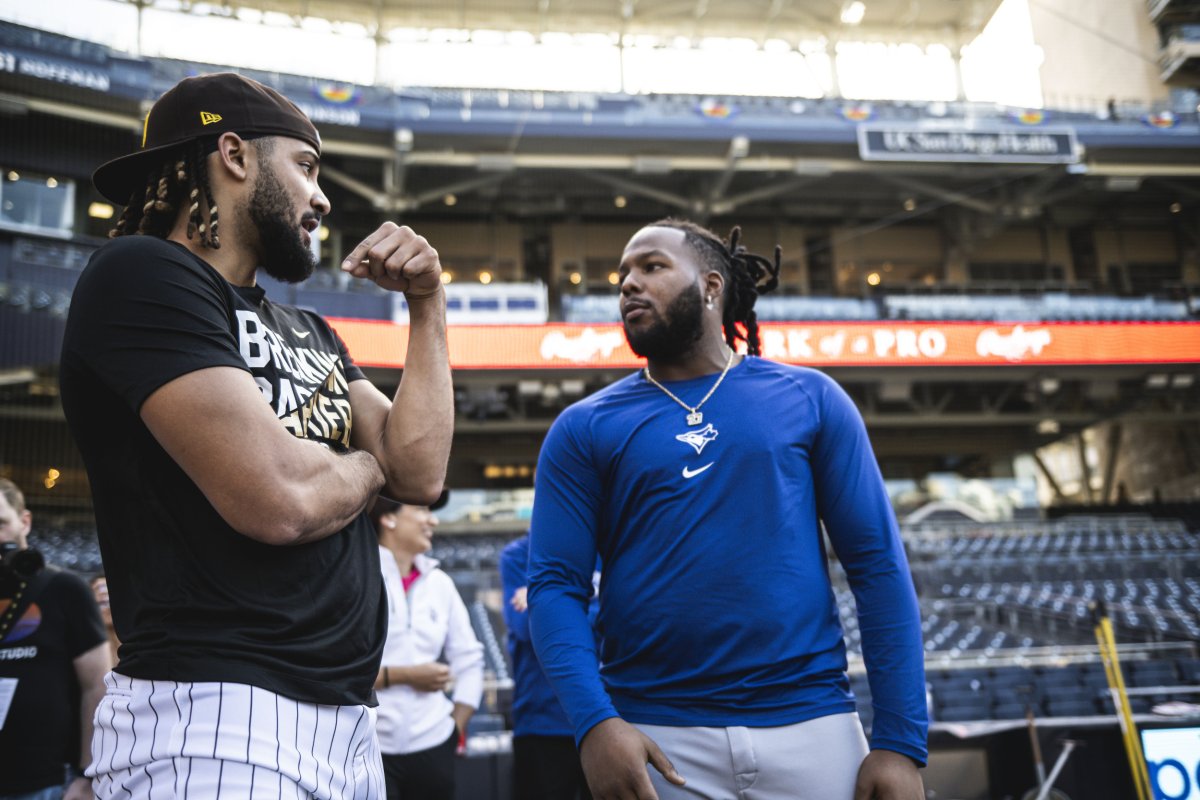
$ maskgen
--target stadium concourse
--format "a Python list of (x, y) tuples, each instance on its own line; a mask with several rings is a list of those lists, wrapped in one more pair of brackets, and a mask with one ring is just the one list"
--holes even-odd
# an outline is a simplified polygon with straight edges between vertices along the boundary
[[(1059, 756), (1063, 736), (1088, 744), (1070, 756), (1056, 786), (1073, 797), (1130, 797), (1132, 784), (1093, 631), (1091, 604), (1103, 600), (1114, 623), (1137, 722), (1150, 731), (1200, 722), (1200, 435), (1200, 122), (1194, 109), (1130, 100), (1102, 109), (1031, 109), (961, 101), (893, 102), (815, 98), (555, 92), (349, 85), (306, 76), (239, 70), (284, 92), (309, 112), (323, 136), (322, 180), (335, 209), (319, 244), (322, 269), (300, 286), (263, 281), (272, 297), (325, 313), (376, 384), (389, 392), (403, 369), (406, 309), (401, 298), (347, 280), (333, 265), (383, 218), (399, 218), (434, 243), (446, 268), (457, 415), (449, 483), (455, 490), (433, 549), (465, 597), (488, 663), (485, 705), (473, 720), (460, 796), (506, 798), (511, 683), (499, 610), (498, 553), (527, 523), (536, 455), (547, 428), (563, 407), (637, 368), (617, 320), (613, 271), (625, 241), (641, 224), (666, 215), (689, 216), (721, 231), (740, 223), (752, 249), (784, 248), (780, 292), (759, 302), (765, 357), (823, 368), (846, 387), (862, 412), (902, 522), (922, 611), (933, 728), (926, 786), (940, 798), (1017, 798), (1037, 782), (1025, 719), (1033, 711), (1048, 762)], [(57, 401), (57, 358), (75, 279), (117, 214), (90, 186), (94, 166), (135, 146), (147, 102), (186, 75), (229, 67), (132, 56), (95, 43), (0, 21), (0, 472), (27, 488), (40, 525), (31, 540), (50, 560), (89, 575), (100, 570), (87, 483)], [(864, 725), (871, 723), (852, 597), (830, 557)], [(998, 3), (971, 3), (970, 21), (931, 1), (918, 22), (938, 31), (948, 12), (966, 36), (977, 32)], [(736, 24), (736, 4), (713, 3), (709, 24)], [(369, 5), (399, 15), (396, 3)]]

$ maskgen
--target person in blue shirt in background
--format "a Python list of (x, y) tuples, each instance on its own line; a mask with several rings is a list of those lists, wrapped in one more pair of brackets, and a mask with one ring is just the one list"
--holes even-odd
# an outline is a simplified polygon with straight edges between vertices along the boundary
[(543, 671), (530, 641), (527, 599), (527, 576), (529, 537), (525, 535), (509, 543), (502, 551), (499, 564), (504, 601), (503, 610), (507, 634), (507, 646), (512, 661), (514, 682), (513, 704), (514, 800), (591, 800), (581, 766), (573, 735), (573, 728)]
[[(572, 725), (588, 784), (597, 800), (712, 798), (747, 800), (925, 800), (919, 769), (927, 759), (927, 715), (919, 609), (896, 521), (860, 415), (842, 388), (821, 372), (761, 359), (754, 300), (778, 284), (779, 248), (773, 262), (745, 250), (736, 227), (727, 241), (691, 222), (667, 219), (643, 228), (628, 242), (620, 264), (620, 308), (627, 341), (647, 367), (570, 406), (556, 419), (539, 454), (531, 528), (528, 596), (532, 641)], [(846, 674), (847, 656), (826, 560), (822, 525), (854, 591), (874, 712), (871, 742), (866, 743)], [(586, 614), (596, 557), (603, 561), (597, 627), (603, 645), (598, 655)], [(735, 352), (740, 339), (749, 355)]]

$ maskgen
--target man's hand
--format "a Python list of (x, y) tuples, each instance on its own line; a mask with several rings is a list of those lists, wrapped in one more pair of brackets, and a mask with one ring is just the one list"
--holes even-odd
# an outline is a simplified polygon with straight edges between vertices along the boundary
[(367, 237), (342, 261), (342, 270), (358, 278), (368, 278), (384, 289), (403, 292), (409, 299), (417, 299), (433, 295), (441, 290), (441, 266), (437, 251), (422, 237), (406, 226), (398, 226), (391, 222), (386, 222)]
[(893, 751), (879, 749), (870, 752), (860, 767), (854, 796), (854, 800), (925, 800), (925, 795), (922, 778), (917, 766), (909, 757)]
[(654, 741), (617, 716), (598, 723), (585, 736), (580, 745), (581, 763), (594, 800), (659, 800), (650, 780), (646, 766), (649, 762), (671, 783), (682, 786), (685, 782)]
[(63, 800), (91, 800), (95, 797), (92, 787), (91, 779), (81, 776), (71, 781), (63, 795)]
[(399, 682), (404, 683), (419, 691), (432, 692), (445, 690), (449, 684), (451, 676), (450, 669), (446, 664), (438, 662), (431, 662), (399, 668), (404, 671)]
[(510, 604), (515, 611), (520, 612), (524, 612), (528, 610), (527, 593), (527, 586), (522, 586), (514, 591)]

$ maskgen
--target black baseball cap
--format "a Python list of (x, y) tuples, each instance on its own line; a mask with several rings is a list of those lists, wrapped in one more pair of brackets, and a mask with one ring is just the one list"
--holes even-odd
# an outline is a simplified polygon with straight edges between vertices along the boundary
[(233, 132), (240, 134), (275, 135), (298, 139), (309, 144), (320, 154), (321, 148), (320, 136), (311, 121), (294, 103), (275, 90), (256, 81), (234, 73), (217, 73), (183, 79), (154, 103), (144, 122), (141, 150), (102, 164), (93, 175), (93, 182), (99, 192), (109, 200), (121, 205), (128, 203), (134, 191), (143, 186), (150, 170), (160, 163), (165, 154), (195, 139)]
[[(396, 511), (405, 504), (383, 496), (379, 494), (370, 509), (368, 515), (372, 520), (377, 522), (382, 515)], [(449, 497), (449, 489), (443, 489), (438, 498), (428, 506), (429, 510), (434, 511), (443, 507), (447, 504)]]

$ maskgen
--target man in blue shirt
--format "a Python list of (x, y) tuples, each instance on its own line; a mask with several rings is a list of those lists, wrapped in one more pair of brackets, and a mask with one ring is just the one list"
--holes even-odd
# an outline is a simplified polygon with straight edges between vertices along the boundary
[[(628, 243), (619, 268), (622, 318), (628, 342), (648, 367), (569, 407), (554, 424), (539, 456), (531, 537), (529, 601), (533, 644), (572, 724), (588, 783), (596, 797), (864, 800), (923, 800), (919, 769), (927, 757), (927, 721), (919, 611), (897, 526), (860, 416), (845, 392), (822, 372), (761, 360), (754, 302), (777, 284), (779, 251), (773, 263), (745, 251), (736, 228), (727, 242), (693, 223), (665, 219), (639, 231)], [(869, 753), (845, 674), (846, 654), (821, 536), (822, 522), (856, 598), (875, 719)], [(598, 658), (586, 611), (596, 556), (604, 563), (597, 624), (602, 643)], [(744, 340), (749, 357), (736, 355), (738, 339)]]
[(502, 551), (499, 564), (503, 590), (503, 611), (507, 634), (507, 645), (513, 667), (513, 751), (514, 757), (513, 792), (514, 800), (590, 800), (573, 736), (573, 729), (559, 701), (543, 672), (530, 640), (527, 599), (527, 577), (529, 537), (525, 535), (509, 543)]

